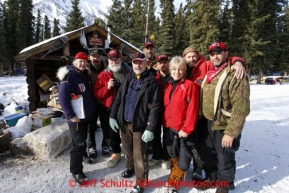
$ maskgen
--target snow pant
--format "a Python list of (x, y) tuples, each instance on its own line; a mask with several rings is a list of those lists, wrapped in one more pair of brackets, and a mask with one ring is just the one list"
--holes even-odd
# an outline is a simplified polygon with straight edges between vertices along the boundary
[(204, 168), (206, 173), (206, 177), (212, 180), (217, 180), (223, 183), (223, 188), (232, 190), (235, 188), (234, 183), (236, 168), (235, 153), (239, 148), (240, 144), (241, 134), (236, 138), (234, 139), (232, 147), (222, 147), (222, 139), (224, 135), (224, 130), (212, 130), (211, 126), (213, 121), (207, 120), (207, 127), (202, 138), (204, 143), (201, 144), (201, 157), (204, 162)]
[[(152, 145), (152, 149), (153, 153), (152, 158), (156, 160), (163, 160), (168, 161), (168, 155), (166, 145), (166, 141), (164, 137), (163, 136), (163, 141), (161, 141), (161, 134), (163, 129), (161, 123), (162, 125), (162, 116), (158, 121), (157, 126), (154, 132), (154, 138), (151, 143)], [(162, 135), (164, 136), (164, 134)]]
[[(104, 132), (107, 132), (108, 136), (105, 136), (109, 138), (109, 144), (112, 149), (112, 152), (115, 153), (121, 153), (121, 146), (120, 148), (121, 140), (119, 131), (117, 132), (113, 131), (109, 124), (109, 119), (111, 110), (112, 109), (103, 107), (102, 112), (100, 118), (101, 124), (102, 122), (102, 129), (106, 131)], [(103, 140), (103, 146), (105, 142)]]
[(73, 174), (78, 174), (81, 172), (83, 172), (83, 167), (82, 163), (83, 161), (83, 157), (87, 155), (86, 150), (87, 145), (86, 143), (88, 128), (89, 122), (84, 122), (86, 123), (77, 122), (79, 123), (68, 124), (71, 133), (72, 141), (72, 147), (70, 153), (70, 172)]
[[(95, 132), (97, 128), (97, 122), (98, 118), (100, 115), (102, 110), (102, 106), (101, 104), (97, 104), (96, 110), (94, 115), (93, 116), (92, 120), (89, 124), (88, 129), (89, 127), (89, 139), (88, 144), (89, 148), (94, 147), (92, 148), (96, 148), (95, 133)], [(103, 132), (103, 136), (105, 136), (106, 135), (104, 130), (102, 130)], [(108, 133), (107, 135), (107, 140), (108, 138)], [(105, 137), (102, 138), (105, 139)], [(90, 143), (91, 141), (91, 145)]]
[(136, 184), (142, 186), (147, 182), (148, 178), (148, 163), (147, 144), (142, 140), (142, 136), (143, 132), (133, 132), (131, 123), (125, 122), (123, 126), (121, 127), (121, 131), (122, 145), (127, 159), (126, 168), (134, 169), (135, 170), (136, 180)]
[(201, 174), (204, 166), (204, 163), (200, 156), (200, 152), (201, 140), (200, 140), (202, 135), (202, 131), (206, 128), (206, 118), (203, 117), (203, 118), (198, 119), (196, 124), (195, 129), (192, 134), (192, 141), (194, 145), (193, 146), (193, 167), (194, 165), (193, 173), (196, 172), (200, 174)]
[(192, 156), (192, 146), (188, 145), (188, 143), (191, 143), (192, 138), (192, 134), (188, 135), (188, 137), (186, 138), (179, 138), (178, 133), (178, 131), (174, 131), (170, 128), (164, 128), (164, 137), (166, 141), (166, 145), (169, 157), (172, 158), (178, 158), (178, 160), (177, 165), (180, 170), (185, 171), (189, 168)]

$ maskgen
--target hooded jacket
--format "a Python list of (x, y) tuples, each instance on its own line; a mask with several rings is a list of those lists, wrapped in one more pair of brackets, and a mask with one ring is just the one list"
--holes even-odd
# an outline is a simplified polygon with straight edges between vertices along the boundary
[[(159, 115), (160, 111), (160, 104), (158, 88), (158, 84), (153, 73), (149, 73), (148, 77), (145, 78), (137, 97), (133, 114), (132, 126), (133, 132), (144, 132), (146, 129), (152, 132), (155, 130)], [(118, 91), (117, 95), (112, 106), (110, 117), (118, 120), (119, 125), (122, 127), (124, 124), (124, 108), (126, 95), (131, 81), (134, 75), (133, 71), (132, 73), (126, 75), (125, 79)], [(150, 103), (150, 108), (149, 106)]]
[(75, 116), (75, 114), (71, 105), (71, 93), (74, 93), (76, 95), (82, 95), (83, 99), (85, 115), (85, 119), (81, 119), (81, 122), (85, 122), (89, 120), (91, 118), (95, 111), (96, 105), (96, 99), (94, 98), (93, 91), (93, 86), (91, 82), (91, 79), (88, 73), (88, 70), (84, 70), (83, 72), (79, 72), (74, 66), (66, 65), (68, 66), (62, 67), (58, 70), (57, 76), (60, 80), (59, 93), (59, 101), (62, 108), (66, 116), (67, 120), (67, 122), (72, 124), (73, 123), (69, 120)]

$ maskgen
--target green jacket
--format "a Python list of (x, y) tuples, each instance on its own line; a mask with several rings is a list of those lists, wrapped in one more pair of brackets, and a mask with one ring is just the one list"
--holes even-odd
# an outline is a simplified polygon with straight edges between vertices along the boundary
[[(223, 70), (208, 84), (204, 81), (205, 82), (202, 86), (202, 94), (201, 98), (202, 102), (202, 112), (205, 117), (210, 120), (213, 121), (212, 126), (212, 130), (225, 130), (224, 133), (232, 137), (236, 138), (241, 133), (245, 123), (246, 118), (250, 111), (250, 87), (248, 79), (244, 78), (240, 80), (234, 79), (235, 71), (230, 72), (230, 65), (229, 65)], [(227, 73), (222, 76), (227, 77), (221, 81), (220, 78), (225, 71)], [(220, 79), (219, 89), (216, 89), (218, 83)], [(220, 94), (215, 96), (215, 92), (217, 92)], [(213, 108), (215, 103), (215, 109)]]

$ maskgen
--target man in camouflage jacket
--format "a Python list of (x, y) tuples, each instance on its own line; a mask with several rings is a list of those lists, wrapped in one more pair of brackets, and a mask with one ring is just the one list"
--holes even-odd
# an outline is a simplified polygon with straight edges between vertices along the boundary
[(210, 174), (208, 180), (213, 181), (217, 180), (221, 183), (215, 184), (219, 186), (216, 191), (216, 193), (226, 193), (230, 190), (234, 189), (234, 178), (236, 169), (235, 152), (239, 149), (240, 143), (241, 133), (245, 123), (246, 118), (250, 111), (250, 100), (249, 102), (250, 90), (249, 83), (247, 78), (239, 79), (235, 79), (235, 71), (230, 71), (230, 63), (225, 61), (228, 56), (228, 52), (226, 49), (226, 45), (222, 42), (213, 42), (208, 48), (210, 59), (214, 67), (208, 71), (207, 75), (204, 80), (202, 86), (202, 111), (204, 116), (208, 121), (206, 134), (203, 137), (204, 144), (201, 148), (201, 157), (205, 163), (206, 173)]

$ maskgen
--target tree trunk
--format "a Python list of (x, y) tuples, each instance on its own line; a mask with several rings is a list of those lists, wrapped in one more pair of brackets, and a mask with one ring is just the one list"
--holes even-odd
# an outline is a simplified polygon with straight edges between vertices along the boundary
[(259, 68), (258, 76), (257, 80), (257, 84), (261, 84), (261, 79), (263, 75), (263, 71), (262, 68)]

